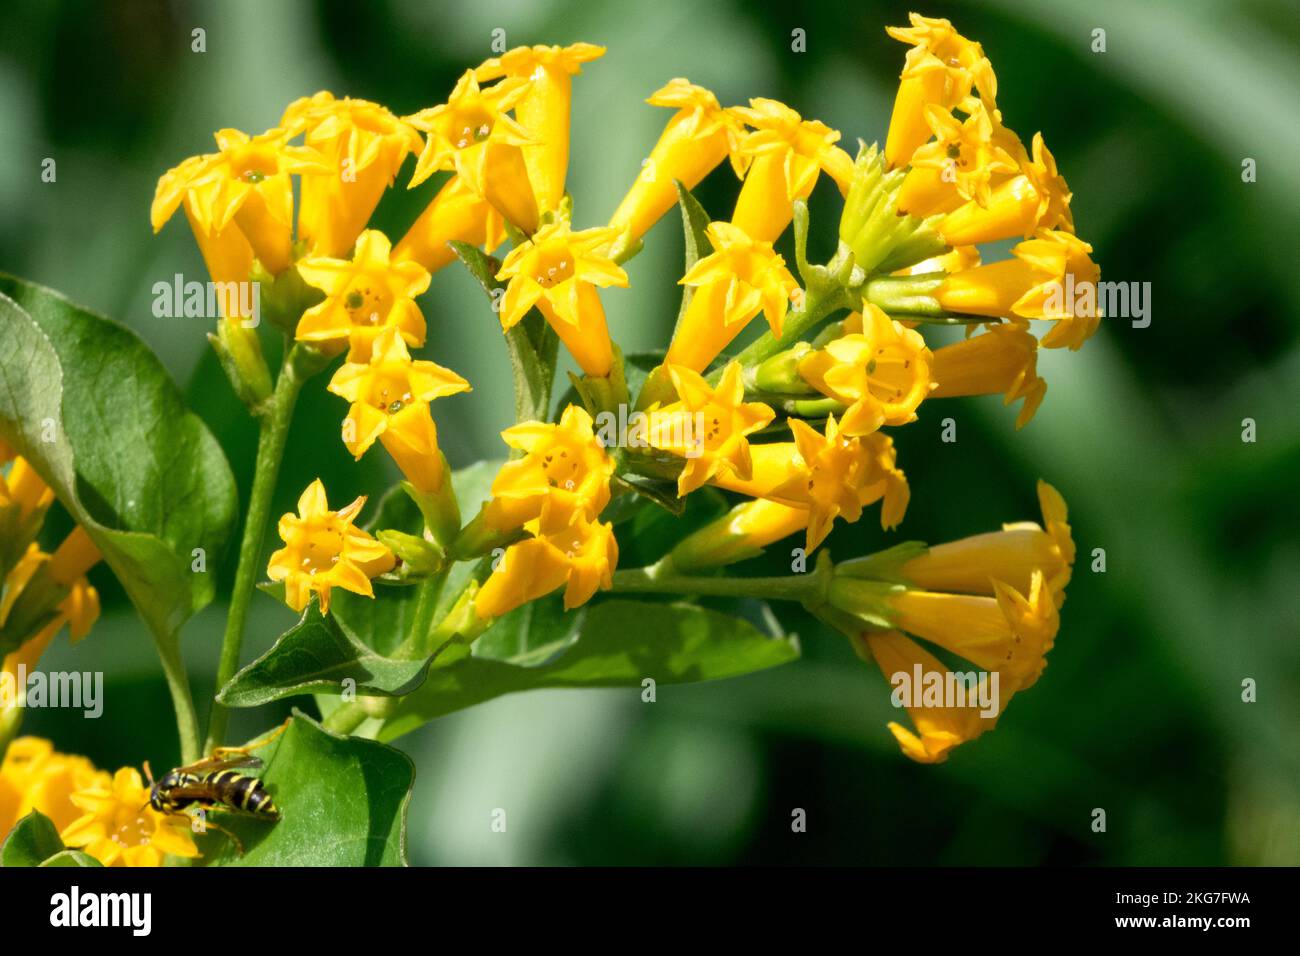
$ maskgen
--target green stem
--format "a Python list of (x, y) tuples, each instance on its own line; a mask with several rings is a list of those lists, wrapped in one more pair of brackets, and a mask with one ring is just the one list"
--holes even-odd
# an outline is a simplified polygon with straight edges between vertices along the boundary
[(185, 667), (181, 657), (178, 634), (156, 641), (166, 681), (172, 697), (177, 724), (181, 761), (185, 766), (200, 759), (200, 728)]
[[(261, 553), (273, 494), (295, 405), (304, 380), (303, 374), (295, 365), (297, 347), (293, 346), (287, 353), (273, 393), (261, 421), (253, 481), (215, 684), (219, 691), (233, 677), (239, 666), (243, 636), (252, 595), (259, 575)], [(209, 749), (222, 744), (228, 721), (228, 708), (214, 701), (209, 721), (207, 740)]]
[(336, 734), (347, 735), (353, 732), (370, 716), (359, 701), (353, 701), (337, 707), (322, 723), (323, 728)]
[(824, 596), (830, 572), (830, 564), (820, 561), (811, 573), (790, 576), (743, 578), (678, 574), (666, 560), (648, 567), (615, 571), (613, 578), (613, 591), (624, 593), (663, 593), (784, 600), (807, 604), (817, 604)]
[[(808, 290), (801, 308), (788, 313), (783, 324), (782, 336), (774, 336), (770, 330), (762, 335), (737, 355), (736, 359), (746, 368), (756, 365), (798, 342), (805, 333), (835, 311), (853, 307), (852, 297), (842, 286), (836, 285), (817, 290)], [(721, 378), (721, 370), (710, 376), (711, 385)]]

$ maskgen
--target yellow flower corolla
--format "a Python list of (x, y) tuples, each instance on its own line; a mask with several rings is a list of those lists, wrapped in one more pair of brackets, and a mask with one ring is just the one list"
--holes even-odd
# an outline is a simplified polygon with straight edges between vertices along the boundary
[(742, 482), (752, 479), (750, 446), (746, 436), (767, 426), (774, 418), (774, 411), (763, 403), (745, 403), (741, 364), (733, 361), (726, 367), (716, 388), (712, 387), (694, 370), (673, 364), (665, 366), (680, 400), (651, 412), (648, 441), (651, 446), (684, 458), (685, 464), (678, 478), (678, 495), (684, 496), (710, 480), (722, 476), (730, 476)]
[(303, 611), (313, 591), (318, 594), (321, 612), (328, 614), (332, 587), (374, 598), (370, 579), (393, 568), (396, 560), (389, 549), (353, 523), (367, 499), (363, 495), (338, 511), (330, 511), (322, 481), (315, 479), (298, 500), (298, 514), (286, 513), (279, 519), (278, 532), (286, 546), (273, 553), (267, 566), (271, 581), (285, 582), (285, 602), (296, 611)]
[(743, 176), (749, 161), (738, 151), (744, 127), (733, 111), (721, 107), (713, 93), (682, 78), (675, 78), (648, 99), (649, 104), (678, 110), (668, 122), (630, 189), (608, 223), (629, 243), (643, 236), (679, 200), (674, 181), (679, 181), (691, 190), (725, 159), (729, 159), (737, 178)]
[(753, 476), (748, 482), (720, 475), (712, 482), (718, 486), (808, 511), (807, 550), (812, 552), (824, 539), (838, 516), (851, 523), (858, 520), (865, 506), (882, 500), (881, 524), (885, 530), (900, 522), (910, 497), (905, 475), (896, 465), (896, 453), (891, 438), (878, 432), (860, 437), (843, 435), (832, 415), (822, 435), (798, 418), (788, 421), (796, 441), (751, 446)]
[(734, 224), (715, 220), (705, 230), (714, 251), (696, 262), (678, 284), (696, 287), (667, 353), (665, 362), (702, 372), (759, 312), (763, 313), (774, 335), (780, 335), (791, 295), (800, 286), (786, 267), (784, 258), (774, 251), (771, 242), (755, 239)]
[(223, 234), (233, 222), (251, 247), (255, 256), (270, 273), (279, 274), (292, 263), (293, 205), (291, 174), (327, 173), (326, 159), (310, 147), (288, 145), (292, 132), (278, 127), (256, 137), (228, 127), (214, 133), (219, 152), (203, 158), (187, 182), (179, 167), (161, 178), (151, 214), (156, 233), (184, 199), (197, 227), (210, 236)]
[(1070, 579), (1075, 552), (1065, 501), (1055, 488), (1040, 480), (1037, 487), (1043, 523), (1023, 522), (1004, 524), (1002, 530), (973, 536), (931, 547), (923, 554), (902, 564), (901, 573), (911, 584), (927, 590), (995, 595), (994, 582), (1002, 582), (1022, 594), (1031, 593), (1034, 573), (1041, 573), (1058, 606), (1064, 601), (1064, 591)]
[(191, 835), (191, 821), (184, 815), (159, 813), (149, 805), (150, 792), (137, 769), (126, 767), (118, 770), (111, 778), (105, 772), (94, 785), (79, 789), (70, 796), (71, 802), (83, 811), (83, 815), (62, 830), (61, 837), (67, 846), (81, 849), (98, 860), (105, 866), (152, 867), (161, 866), (166, 855), (193, 858), (200, 855)]
[(907, 268), (897, 271), (895, 275), (922, 275), (939, 271), (953, 273), (976, 267), (982, 262), (978, 247), (974, 246), (958, 246), (945, 253), (932, 257)]
[(410, 260), (393, 261), (389, 239), (377, 230), (366, 230), (358, 239), (352, 260), (313, 256), (301, 258), (297, 268), (304, 282), (323, 291), (327, 298), (304, 313), (297, 326), (295, 336), (298, 341), (310, 342), (325, 351), (336, 353), (348, 345), (348, 362), (368, 362), (375, 339), (387, 328), (395, 328), (407, 344), (418, 347), (424, 343), (426, 332), (425, 318), (413, 298), (428, 289), (431, 275), (418, 263)]
[(474, 604), (478, 617), (485, 620), (498, 617), (528, 602), (544, 596), (564, 586), (564, 606), (567, 611), (586, 603), (599, 588), (612, 588), (612, 575), (618, 559), (618, 547), (611, 525), (589, 521), (584, 515), (577, 514), (573, 523), (548, 534), (544, 533), (509, 546), (498, 560), (493, 572), (476, 594)]
[(58, 753), (48, 740), (28, 736), (17, 738), (10, 743), (0, 767), (0, 844), (16, 823), (34, 810), (49, 818), (57, 830), (62, 830), (83, 816), (83, 811), (71, 801), (72, 793), (107, 784), (108, 775), (99, 771), (84, 757)]
[(368, 363), (342, 364), (326, 388), (352, 404), (343, 425), (343, 442), (357, 460), (379, 439), (410, 482), (420, 491), (435, 493), (442, 487), (442, 457), (438, 449), (436, 428), (430, 412), (430, 401), (472, 389), (466, 379), (430, 361), (413, 361), (397, 328), (387, 328), (375, 339)]
[(935, 350), (933, 354), (932, 375), (935, 385), (932, 398), (944, 398), (1003, 393), (1005, 405), (1024, 399), (1015, 424), (1017, 429), (1024, 427), (1033, 418), (1046, 393), (1047, 383), (1037, 375), (1037, 339), (1025, 329), (1012, 325), (1002, 324), (987, 328), (984, 332)]
[(973, 245), (1017, 237), (1028, 238), (1041, 229), (1061, 229), (1073, 233), (1074, 227), (1069, 205), (1072, 195), (1064, 178), (1060, 176), (1054, 159), (1039, 133), (1033, 138), (1033, 156), (1019, 156), (1020, 173), (994, 186), (985, 206), (972, 199), (948, 213), (940, 220), (938, 228), (945, 242), (950, 246)]
[[(1025, 594), (998, 580), (992, 582), (993, 596), (901, 589), (884, 599), (897, 627), (961, 657), (985, 671), (999, 671), (1002, 693), (1011, 694), (1033, 685), (1046, 665), (1045, 656), (1052, 647), (1059, 627), (1059, 609), (1041, 570), (1034, 570)], [(834, 592), (839, 583), (831, 584), (832, 601), (838, 600)]]
[(502, 431), (501, 437), (511, 448), (524, 452), (524, 456), (504, 464), (492, 484), (492, 498), (485, 507), (484, 516), (488, 526), (499, 531), (513, 530), (535, 520), (541, 533), (548, 534), (571, 523), (578, 514), (594, 520), (610, 500), (609, 482), (616, 466), (593, 431), (593, 419), (582, 407), (570, 405), (565, 408), (558, 423), (524, 422)]
[(934, 106), (927, 107), (926, 115), (935, 139), (917, 150), (911, 160), (911, 167), (899, 189), (896, 204), (898, 210), (920, 218), (951, 211), (967, 201), (974, 201), (983, 208), (991, 202), (992, 184), (1018, 172), (1017, 159), (999, 143), (995, 118), (980, 100), (972, 98), (963, 105), (971, 112), (964, 121), (959, 121), (950, 111)]
[(1057, 230), (1041, 230), (1035, 238), (1019, 243), (1013, 250), (1013, 258), (950, 274), (934, 295), (948, 311), (988, 316), (1051, 320), (1057, 324), (1043, 338), (1043, 347), (1068, 347), (1075, 351), (1095, 332), (1100, 320), (1096, 290), (1101, 271), (1090, 257), (1092, 247), (1072, 234)]
[(904, 327), (875, 306), (868, 303), (861, 317), (864, 332), (842, 335), (801, 358), (798, 365), (799, 374), (818, 391), (848, 406), (839, 422), (839, 431), (846, 436), (870, 434), (883, 425), (901, 425), (915, 420), (917, 407), (932, 389), (931, 370), (932, 355), (920, 333)]
[(725, 515), (686, 536), (671, 550), (670, 560), (673, 567), (681, 571), (721, 566), (758, 556), (770, 545), (807, 528), (810, 514), (807, 508), (798, 508), (765, 499), (756, 499), (738, 504)]
[[(23, 456), (12, 456), (8, 474), (0, 474), (0, 509), (13, 508), (13, 523), (15, 527), (38, 523), (54, 498), (54, 494)], [(0, 465), (6, 459), (0, 458)]]
[(531, 80), (528, 92), (515, 106), (516, 118), (534, 142), (521, 148), (540, 212), (548, 212), (557, 208), (564, 196), (569, 153), (572, 76), (581, 72), (582, 64), (603, 56), (606, 48), (580, 41), (567, 47), (541, 45), (517, 47), (484, 62), (475, 72), (477, 81), (486, 82), (504, 77)]
[(889, 126), (885, 150), (886, 161), (892, 169), (908, 165), (915, 151), (930, 139), (932, 131), (926, 110), (933, 105), (949, 111), (968, 98), (974, 89), (991, 109), (996, 95), (996, 77), (979, 43), (967, 39), (957, 32), (947, 19), (929, 18), (910, 12), (911, 27), (889, 27), (886, 32), (893, 38), (911, 46), (902, 71)]
[(605, 254), (615, 235), (607, 226), (573, 232), (567, 222), (557, 221), (539, 230), (531, 240), (511, 250), (496, 277), (508, 283), (501, 304), (500, 316), (503, 327), (508, 330), (520, 321), (531, 307), (536, 306), (587, 375), (606, 377), (612, 368), (613, 354), (603, 307), (595, 287), (628, 286), (627, 274)]
[(483, 89), (470, 69), (459, 80), (447, 102), (406, 118), (415, 127), (428, 135), (410, 184), (412, 188), (439, 170), (450, 169), (521, 231), (530, 235), (537, 230), (539, 212), (521, 147), (535, 143), (526, 129), (508, 115), (530, 92), (531, 80), (510, 77)]
[[(999, 687), (999, 714), (984, 716), (978, 706), (948, 706), (913, 702), (907, 709), (915, 728), (915, 733), (896, 722), (889, 722), (888, 727), (905, 755), (920, 763), (939, 763), (945, 761), (953, 748), (994, 728), (1010, 694), (1002, 694)], [(906, 635), (892, 631), (868, 631), (858, 638), (859, 644), (875, 660), (886, 679), (892, 682), (896, 674), (907, 674), (916, 695), (915, 669), (920, 665), (923, 682), (948, 682), (952, 672), (945, 664)], [(972, 689), (969, 694), (988, 693), (988, 676), (980, 676), (979, 691)]]
[(458, 241), (484, 247), (490, 254), (504, 242), (506, 235), (503, 218), (495, 208), (466, 185), (460, 177), (452, 175), (398, 243), (392, 254), (395, 260), (414, 260), (432, 274), (450, 262), (456, 257), (448, 242)]
[(302, 176), (298, 236), (308, 242), (308, 251), (317, 256), (340, 257), (351, 251), (386, 189), (392, 185), (406, 156), (421, 151), (422, 139), (413, 127), (379, 105), (368, 101), (349, 98), (337, 99), (326, 91), (294, 101), (285, 111), (279, 125), (295, 134), (304, 133), (306, 143), (326, 159), (327, 171)]
[(854, 170), (853, 158), (836, 144), (841, 134), (819, 121), (805, 120), (791, 108), (775, 100), (755, 97), (748, 106), (733, 109), (753, 129), (742, 141), (740, 150), (751, 159), (731, 222), (757, 240), (773, 243), (793, 219), (793, 201), (807, 199), (823, 170), (834, 179), (842, 194), (847, 192)]

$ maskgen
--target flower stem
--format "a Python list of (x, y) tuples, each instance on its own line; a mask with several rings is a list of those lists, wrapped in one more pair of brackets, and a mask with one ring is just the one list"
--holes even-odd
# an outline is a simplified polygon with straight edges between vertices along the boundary
[[(783, 324), (781, 337), (776, 336), (769, 330), (734, 357), (746, 368), (756, 365), (798, 342), (803, 335), (823, 319), (836, 311), (853, 307), (853, 299), (841, 285), (832, 287), (812, 288), (807, 291), (801, 307), (788, 313)], [(718, 372), (709, 377), (714, 385), (722, 373)]]
[(171, 635), (156, 642), (166, 681), (172, 697), (176, 718), (181, 759), (182, 764), (189, 765), (200, 758), (200, 729), (188, 678), (179, 648), (179, 635)]
[(687, 575), (676, 572), (666, 560), (648, 567), (615, 571), (613, 578), (613, 591), (624, 593), (665, 593), (784, 600), (807, 604), (820, 602), (824, 595), (831, 570), (828, 562), (820, 560), (811, 573), (777, 577), (740, 578), (736, 577)]
[[(257, 581), (262, 549), (271, 502), (294, 409), (304, 378), (294, 361), (297, 346), (290, 346), (261, 423), (253, 480), (216, 680), (218, 692), (233, 676), (239, 667), (243, 636), (252, 594)], [(228, 721), (228, 708), (214, 701), (208, 727), (207, 742), (208, 749), (222, 744)]]

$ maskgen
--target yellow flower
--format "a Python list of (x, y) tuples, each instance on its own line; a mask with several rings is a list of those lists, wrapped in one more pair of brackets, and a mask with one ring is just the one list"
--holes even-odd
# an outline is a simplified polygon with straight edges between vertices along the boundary
[(616, 466), (594, 433), (592, 417), (578, 405), (568, 405), (557, 424), (534, 422), (521, 423), (501, 432), (502, 438), (511, 448), (524, 452), (524, 456), (503, 465), (492, 485), (492, 500), (486, 505), (484, 515), (489, 526), (498, 531), (520, 528), (535, 520), (542, 534), (548, 534), (571, 523), (577, 514), (595, 520), (610, 500), (609, 482)]
[[(13, 509), (12, 513), (15, 529), (32, 525), (39, 527), (45, 511), (54, 499), (54, 494), (23, 456), (12, 456), (10, 468), (7, 474), (0, 474), (0, 509)], [(29, 541), (30, 536), (21, 535)]]
[(911, 160), (911, 167), (900, 187), (896, 203), (898, 210), (920, 218), (951, 211), (971, 199), (981, 206), (987, 206), (991, 200), (991, 184), (1019, 171), (1016, 158), (1000, 145), (997, 135), (997, 121), (980, 100), (971, 98), (963, 105), (970, 113), (964, 121), (958, 121), (948, 110), (932, 105), (926, 108), (926, 117), (936, 138), (917, 150)]
[(166, 855), (194, 858), (200, 855), (191, 835), (191, 821), (184, 815), (160, 813), (149, 806), (149, 791), (137, 770), (127, 767), (118, 770), (110, 779), (106, 773), (94, 785), (80, 789), (71, 795), (71, 802), (83, 811), (83, 815), (62, 830), (61, 837), (66, 845), (82, 849), (106, 866), (151, 867), (161, 866)]
[(846, 193), (853, 175), (854, 163), (850, 155), (836, 144), (841, 134), (816, 120), (805, 121), (797, 112), (776, 100), (757, 98), (750, 101), (750, 107), (737, 107), (734, 112), (754, 128), (741, 142), (741, 151), (752, 160), (736, 204), (732, 222), (756, 240), (774, 243), (793, 218), (793, 201), (808, 198), (822, 170), (834, 179), (842, 194)]
[(971, 200), (944, 216), (938, 227), (945, 242), (951, 246), (972, 245), (1021, 236), (1028, 238), (1040, 229), (1063, 229), (1072, 233), (1074, 227), (1069, 205), (1072, 195), (1064, 178), (1059, 175), (1054, 159), (1038, 133), (1033, 138), (1033, 157), (1019, 156), (1021, 173), (993, 187), (987, 205)]
[(702, 372), (761, 310), (774, 334), (779, 336), (792, 293), (798, 288), (798, 283), (785, 266), (784, 258), (773, 250), (771, 241), (756, 240), (734, 224), (716, 221), (707, 226), (707, 234), (714, 251), (696, 262), (679, 283), (696, 289), (670, 345), (665, 361)]
[(1044, 347), (1068, 346), (1075, 351), (1095, 332), (1100, 320), (1096, 287), (1101, 271), (1090, 258), (1091, 246), (1070, 233), (1056, 230), (1041, 230), (1035, 238), (1019, 243), (1013, 250), (1013, 258), (949, 275), (934, 295), (948, 311), (996, 317), (1013, 316), (1022, 319), (1042, 319), (1055, 321), (1057, 325), (1042, 339)]
[(935, 350), (933, 354), (932, 376), (936, 385), (931, 397), (942, 398), (1004, 393), (1004, 405), (1024, 399), (1016, 422), (1017, 429), (1024, 427), (1033, 418), (1045, 395), (1048, 384), (1037, 375), (1036, 365), (1038, 342), (1028, 331), (1013, 325), (1002, 324), (987, 328), (985, 332)]
[(564, 195), (569, 151), (572, 76), (581, 72), (582, 64), (601, 57), (606, 48), (580, 41), (567, 47), (538, 45), (517, 47), (485, 62), (475, 71), (477, 81), (485, 82), (505, 77), (532, 80), (528, 93), (515, 107), (516, 117), (534, 142), (521, 148), (540, 211), (547, 212), (557, 208)]
[(451, 169), (474, 191), (498, 209), (506, 219), (528, 235), (536, 231), (538, 224), (538, 209), (521, 147), (535, 143), (525, 128), (506, 114), (530, 94), (531, 80), (511, 77), (485, 89), (480, 87), (473, 70), (468, 70), (459, 80), (447, 103), (420, 111), (406, 120), (428, 135), (410, 184), (413, 188), (438, 170)]
[(741, 364), (733, 361), (726, 367), (716, 388), (712, 388), (698, 373), (686, 367), (669, 364), (665, 366), (680, 400), (651, 413), (648, 439), (649, 445), (687, 459), (678, 480), (678, 496), (684, 496), (717, 476), (731, 476), (743, 482), (752, 478), (750, 446), (746, 436), (767, 426), (773, 419), (774, 411), (763, 403), (745, 403)]
[[(257, 258), (269, 272), (276, 275), (292, 264), (293, 206), (291, 174), (324, 173), (329, 171), (325, 158), (310, 147), (287, 145), (291, 132), (279, 127), (255, 137), (229, 127), (214, 133), (219, 152), (208, 156), (184, 188), (195, 220), (206, 234), (220, 234), (233, 223), (247, 240)], [(160, 181), (151, 215), (156, 233), (182, 200), (179, 182), (170, 173)]]
[(844, 335), (805, 355), (798, 363), (799, 374), (818, 391), (848, 406), (840, 421), (840, 433), (850, 436), (869, 434), (883, 425), (900, 425), (916, 420), (915, 410), (931, 390), (931, 352), (918, 332), (905, 328), (874, 305), (866, 304), (862, 318), (864, 332)]
[(796, 441), (752, 446), (753, 478), (745, 482), (721, 474), (712, 483), (724, 488), (808, 511), (807, 551), (815, 549), (829, 532), (836, 516), (855, 523), (865, 506), (882, 500), (881, 527), (889, 530), (901, 521), (910, 497), (905, 475), (896, 465), (896, 453), (891, 438), (878, 432), (860, 437), (843, 436), (833, 416), (828, 419), (824, 436), (799, 419), (791, 419), (789, 423)]
[(327, 389), (352, 403), (343, 427), (343, 440), (350, 453), (358, 459), (379, 439), (417, 490), (433, 493), (442, 486), (442, 458), (437, 445), (436, 429), (430, 411), (430, 402), (438, 398), (470, 390), (469, 383), (453, 372), (429, 361), (412, 361), (406, 345), (396, 328), (388, 327), (376, 337), (368, 363), (346, 363), (337, 370)]
[(682, 571), (726, 565), (760, 555), (767, 546), (807, 528), (810, 512), (805, 508), (798, 508), (764, 499), (756, 499), (739, 504), (726, 514), (682, 539), (671, 551), (670, 560), (673, 567)]
[(310, 342), (327, 351), (338, 352), (348, 343), (348, 362), (368, 362), (375, 339), (387, 328), (396, 328), (406, 343), (417, 347), (423, 345), (426, 333), (425, 319), (413, 298), (428, 289), (430, 275), (417, 261), (392, 261), (390, 241), (378, 230), (367, 230), (358, 238), (354, 257), (350, 260), (311, 256), (299, 260), (298, 271), (306, 283), (322, 290), (327, 298), (303, 314), (296, 328), (296, 340)]
[(980, 45), (961, 36), (946, 19), (930, 18), (910, 13), (911, 27), (890, 27), (886, 30), (891, 37), (911, 46), (902, 72), (890, 122), (885, 149), (886, 159), (891, 169), (908, 165), (915, 151), (930, 139), (932, 130), (927, 118), (927, 108), (933, 105), (947, 111), (966, 100), (974, 88), (988, 107), (993, 108), (997, 79)]
[(604, 310), (595, 286), (628, 286), (627, 274), (605, 254), (615, 235), (610, 228), (595, 228), (574, 233), (567, 222), (558, 221), (540, 229), (530, 241), (511, 250), (496, 277), (508, 283), (501, 305), (500, 318), (505, 330), (514, 327), (535, 304), (586, 374), (596, 377), (608, 376), (612, 366), (613, 356)]
[(468, 187), (460, 177), (453, 174), (395, 247), (393, 257), (396, 261), (414, 260), (431, 273), (440, 269), (454, 259), (455, 255), (448, 243), (453, 240), (485, 247), (490, 254), (505, 241), (504, 220), (494, 207)]
[(306, 240), (313, 256), (341, 257), (351, 251), (386, 189), (391, 186), (407, 154), (420, 152), (422, 141), (415, 129), (378, 104), (353, 98), (335, 99), (331, 93), (323, 91), (296, 101), (287, 108), (279, 125), (295, 134), (305, 133), (305, 142), (326, 159), (327, 171), (303, 175), (301, 186), (301, 205), (298, 221), (298, 237)]
[(682, 78), (675, 78), (646, 101), (652, 105), (678, 109), (669, 120), (632, 186), (608, 224), (625, 237), (625, 245), (643, 236), (678, 200), (674, 180), (680, 181), (691, 190), (725, 159), (729, 158), (737, 177), (743, 176), (748, 160), (738, 151), (743, 129), (741, 122), (731, 111), (722, 108), (713, 93)]
[(328, 613), (332, 588), (336, 587), (369, 597), (374, 596), (370, 579), (393, 568), (396, 559), (386, 546), (352, 524), (367, 499), (363, 495), (339, 511), (329, 511), (324, 485), (317, 479), (311, 483), (299, 499), (297, 516), (288, 512), (280, 518), (278, 531), (286, 546), (271, 555), (267, 573), (272, 581), (285, 581), (285, 602), (297, 612), (305, 608), (313, 591), (319, 594), (321, 613)]
[(952, 273), (976, 267), (982, 262), (977, 246), (959, 246), (945, 253), (938, 255), (896, 272), (895, 275), (921, 275), (940, 271)]
[(475, 611), (480, 619), (495, 618), (564, 586), (564, 606), (566, 610), (582, 605), (600, 588), (612, 588), (612, 574), (618, 560), (618, 549), (611, 525), (592, 522), (578, 513), (573, 524), (548, 534), (541, 534), (508, 547), (497, 563), (494, 571), (475, 596)]
[[(1003, 695), (999, 687), (999, 713), (990, 717), (983, 716), (978, 706), (948, 706), (913, 702), (907, 709), (916, 729), (915, 734), (895, 721), (887, 725), (906, 756), (920, 763), (939, 763), (946, 760), (952, 749), (993, 729), (1010, 695)], [(914, 641), (898, 631), (867, 631), (858, 638), (858, 644), (875, 660), (886, 679), (892, 682), (897, 674), (906, 674), (913, 687), (913, 695), (917, 695), (915, 675), (919, 664), (923, 685), (932, 681), (948, 684), (952, 675), (948, 667)], [(988, 676), (981, 676), (978, 691), (972, 689), (968, 694), (989, 693)]]
[(72, 793), (106, 783), (109, 775), (97, 771), (87, 758), (57, 753), (49, 741), (34, 737), (20, 737), (11, 742), (0, 765), (0, 844), (16, 822), (35, 810), (48, 817), (58, 830), (62, 830), (82, 816), (82, 810), (71, 801)]
[(1022, 522), (1005, 524), (1002, 530), (973, 536), (931, 547), (923, 554), (902, 565), (901, 574), (915, 586), (929, 590), (995, 595), (994, 582), (1003, 582), (1022, 594), (1031, 593), (1033, 575), (1040, 572), (1059, 605), (1064, 601), (1065, 588), (1070, 580), (1075, 551), (1065, 502), (1057, 490), (1045, 482), (1039, 480), (1037, 488), (1043, 518), (1042, 523)]

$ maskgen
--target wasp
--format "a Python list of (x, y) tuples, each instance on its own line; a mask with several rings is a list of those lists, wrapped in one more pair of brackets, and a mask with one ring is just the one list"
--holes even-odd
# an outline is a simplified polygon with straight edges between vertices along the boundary
[[(155, 781), (147, 760), (143, 765), (150, 787), (149, 806), (158, 812), (169, 815), (188, 816), (185, 811), (192, 806), (204, 810), (217, 809), (249, 815), (273, 822), (280, 820), (280, 812), (258, 778), (237, 772), (241, 769), (258, 769), (264, 764), (252, 751), (267, 745), (287, 729), (287, 722), (264, 739), (243, 747), (217, 747), (209, 757), (195, 763), (174, 769)], [(240, 856), (244, 853), (243, 844), (233, 832), (207, 821), (205, 816), (202, 826), (222, 833), (231, 840)]]

